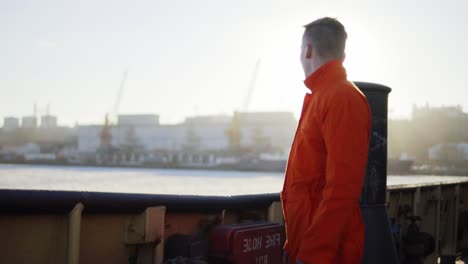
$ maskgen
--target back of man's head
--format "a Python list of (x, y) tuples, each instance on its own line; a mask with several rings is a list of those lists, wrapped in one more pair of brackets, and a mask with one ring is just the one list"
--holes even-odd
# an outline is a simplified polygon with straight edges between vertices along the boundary
[(346, 44), (347, 34), (343, 25), (337, 20), (333, 18), (327, 17), (323, 17), (325, 18), (318, 19), (304, 26), (305, 28), (304, 37), (307, 41), (311, 43), (314, 50), (321, 59), (326, 60), (339, 59), (343, 59), (345, 55), (345, 48)]

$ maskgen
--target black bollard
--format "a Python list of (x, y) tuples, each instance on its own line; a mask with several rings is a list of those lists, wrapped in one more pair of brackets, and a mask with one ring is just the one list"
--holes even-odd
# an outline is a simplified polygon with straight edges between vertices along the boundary
[(390, 227), (386, 205), (387, 163), (387, 109), (388, 95), (391, 90), (389, 87), (377, 84), (361, 82), (355, 82), (356, 86), (366, 95), (371, 109), (372, 117), (372, 121), (371, 140), (369, 148), (369, 155), (365, 180), (361, 196), (361, 207), (363, 219), (365, 227), (365, 244), (362, 264), (395, 264), (399, 263), (398, 257)]

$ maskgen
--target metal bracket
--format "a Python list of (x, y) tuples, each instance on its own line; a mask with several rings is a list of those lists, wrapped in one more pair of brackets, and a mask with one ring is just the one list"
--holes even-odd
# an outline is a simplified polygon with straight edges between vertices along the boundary
[(281, 202), (275, 201), (269, 206), (268, 211), (268, 221), (273, 223), (282, 224), (284, 223), (284, 220), (282, 206)]
[(142, 214), (135, 216), (129, 218), (125, 227), (124, 238), (124, 243), (130, 246), (134, 245), (138, 249), (138, 264), (144, 264), (148, 263), (155, 264), (159, 264), (163, 263), (164, 245), (165, 216), (166, 206), (159, 206), (155, 207), (148, 207)]

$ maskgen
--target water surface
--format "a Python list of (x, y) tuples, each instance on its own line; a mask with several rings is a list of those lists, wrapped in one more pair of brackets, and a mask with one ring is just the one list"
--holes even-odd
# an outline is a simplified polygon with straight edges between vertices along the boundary
[[(204, 170), (152, 169), (146, 168), (119, 168), (68, 166), (18, 165), (0, 164), (0, 189), (45, 190), (132, 193), (195, 195), (208, 195), (223, 196), (268, 193), (278, 193), (282, 188), (284, 177), (284, 173), (268, 172), (224, 171)], [(416, 185), (435, 184), (446, 182), (468, 181), (468, 177), (452, 176), (421, 176), (417, 175), (399, 176), (389, 175), (386, 185), (391, 188), (407, 185)]]

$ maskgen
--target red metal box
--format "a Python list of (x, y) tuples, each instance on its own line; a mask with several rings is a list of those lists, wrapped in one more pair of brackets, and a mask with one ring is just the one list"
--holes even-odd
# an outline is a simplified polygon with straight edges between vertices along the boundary
[(285, 240), (285, 231), (283, 225), (268, 223), (259, 223), (255, 224), (229, 225), (221, 225), (215, 228), (210, 235), (210, 263), (254, 264), (281, 264), (282, 261), (283, 247)]

